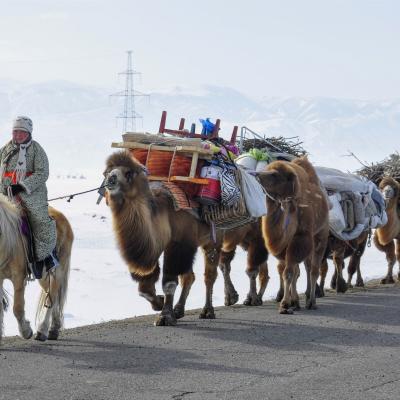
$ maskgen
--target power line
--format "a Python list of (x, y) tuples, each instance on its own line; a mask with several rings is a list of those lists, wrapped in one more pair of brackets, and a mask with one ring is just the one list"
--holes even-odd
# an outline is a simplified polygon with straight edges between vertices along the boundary
[(132, 132), (136, 132), (136, 119), (143, 119), (142, 115), (136, 112), (135, 105), (135, 97), (150, 96), (135, 90), (134, 87), (134, 75), (140, 75), (140, 72), (135, 71), (133, 67), (132, 55), (132, 51), (130, 49), (127, 53), (127, 69), (119, 74), (126, 76), (125, 86), (125, 90), (113, 94), (110, 96), (124, 97), (124, 105), (123, 112), (119, 114), (116, 118), (123, 120), (123, 133), (131, 131)]

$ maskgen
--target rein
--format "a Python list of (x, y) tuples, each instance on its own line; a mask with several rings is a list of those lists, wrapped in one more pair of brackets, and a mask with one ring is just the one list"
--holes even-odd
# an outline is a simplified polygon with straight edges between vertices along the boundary
[(67, 202), (70, 202), (74, 197), (88, 193), (95, 191), (98, 191), (108, 186), (109, 185), (105, 184), (99, 187), (85, 191), (62, 196), (56, 198), (48, 199), (48, 202), (57, 200), (66, 199), (67, 199)]

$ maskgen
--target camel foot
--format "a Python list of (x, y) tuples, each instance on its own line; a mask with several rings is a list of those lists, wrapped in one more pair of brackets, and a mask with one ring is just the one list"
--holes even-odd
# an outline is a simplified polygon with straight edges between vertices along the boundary
[(233, 305), (237, 303), (239, 299), (239, 296), (237, 292), (235, 291), (229, 291), (231, 292), (227, 292), (226, 296), (225, 294), (225, 298), (224, 302), (225, 306), (229, 306)]
[(51, 329), (49, 332), (48, 336), (48, 340), (57, 340), (59, 336), (59, 330), (57, 329)]
[(291, 303), (291, 308), (292, 310), (297, 311), (301, 310), (300, 302), (297, 298), (297, 300), (293, 300)]
[(381, 279), (380, 284), (391, 284), (395, 283), (395, 282), (392, 276), (386, 276), (385, 278)]
[(333, 276), (331, 280), (330, 285), (331, 289), (335, 290), (336, 288), (336, 278)]
[(162, 295), (157, 295), (155, 300), (151, 303), (152, 309), (155, 311), (160, 311), (163, 309), (164, 303), (164, 296)]
[(156, 326), (175, 326), (177, 323), (177, 321), (173, 313), (170, 313), (166, 314), (160, 314), (153, 324)]
[(315, 301), (316, 300), (312, 301), (309, 299), (307, 299), (306, 302), (306, 309), (311, 310), (316, 310), (317, 308), (317, 306)]
[(349, 290), (350, 289), (354, 287), (353, 286), (351, 282), (347, 282), (347, 286)]
[(280, 306), (279, 307), (279, 314), (288, 314), (290, 315), (294, 313), (294, 310), (292, 308), (291, 309), (287, 303), (281, 302)]
[(282, 301), (284, 295), (284, 291), (283, 290), (279, 290), (276, 296), (275, 301), (279, 303)]
[(214, 319), (216, 318), (214, 310), (212, 307), (204, 307), (202, 311), (199, 316), (200, 319)]
[(337, 279), (336, 286), (336, 292), (339, 293), (345, 293), (347, 290), (348, 289), (346, 281), (342, 278), (341, 277)]
[(38, 341), (44, 342), (49, 338), (46, 335), (40, 332), (37, 332), (34, 338), (34, 339)]
[(356, 287), (365, 287), (363, 279), (359, 279), (361, 280), (357, 280), (355, 286)]
[(324, 291), (324, 287), (318, 284), (316, 284), (315, 291), (315, 296), (319, 298), (322, 297), (326, 296), (325, 295)]
[(261, 306), (263, 303), (261, 298), (257, 295), (251, 295), (249, 293), (243, 303), (244, 305), (249, 306)]
[(184, 306), (180, 304), (176, 304), (174, 308), (174, 314), (176, 319), (180, 319), (184, 317), (185, 313), (185, 308)]

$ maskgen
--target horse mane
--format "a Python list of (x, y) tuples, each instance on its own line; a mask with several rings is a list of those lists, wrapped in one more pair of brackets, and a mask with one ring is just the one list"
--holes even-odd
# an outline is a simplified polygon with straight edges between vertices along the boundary
[(21, 239), (20, 222), (21, 216), (21, 212), (19, 207), (2, 194), (0, 194), (0, 249), (1, 255), (3, 260), (10, 257), (15, 250), (15, 246)]

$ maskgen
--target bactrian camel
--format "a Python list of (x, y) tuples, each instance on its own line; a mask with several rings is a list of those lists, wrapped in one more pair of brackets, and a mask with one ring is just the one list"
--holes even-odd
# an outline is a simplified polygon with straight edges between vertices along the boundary
[(283, 268), (284, 293), (280, 305), (279, 311), (284, 314), (291, 313), (300, 307), (296, 284), (299, 273), (299, 264), (304, 261), (307, 273), (306, 309), (316, 309), (316, 301), (315, 290), (321, 264), (326, 248), (329, 230), (328, 211), (327, 199), (320, 186), (319, 180), (310, 162), (305, 158), (299, 158), (290, 162), (276, 161), (268, 165), (265, 170), (259, 173), (259, 178), (261, 183), (267, 191), (267, 200), (268, 214), (262, 218), (262, 230), (266, 246), (269, 252), (280, 260), (280, 264)]
[[(380, 228), (376, 229), (374, 237), (374, 243), (379, 250), (385, 253), (388, 265), (387, 275), (381, 280), (382, 284), (394, 283), (393, 274), (393, 268), (397, 260), (400, 266), (400, 184), (394, 179), (390, 177), (384, 177), (378, 186), (384, 197), (386, 205), (386, 210), (388, 218), (387, 224)], [(397, 276), (400, 281), (400, 269)]]

